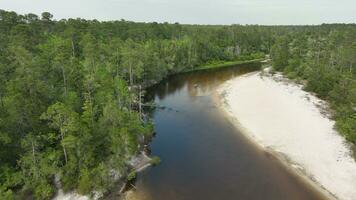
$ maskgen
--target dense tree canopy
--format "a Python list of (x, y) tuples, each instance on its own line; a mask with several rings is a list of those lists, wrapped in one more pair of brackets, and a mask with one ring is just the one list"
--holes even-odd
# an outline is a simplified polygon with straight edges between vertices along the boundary
[(89, 194), (92, 190), (105, 191), (112, 186), (111, 171), (115, 170), (124, 174), (128, 159), (139, 151), (142, 139), (152, 133), (152, 126), (142, 115), (139, 97), (140, 89), (152, 85), (168, 75), (195, 68), (205, 64), (220, 61), (251, 60), (271, 53), (276, 70), (284, 71), (289, 77), (307, 80), (306, 88), (317, 93), (321, 97), (330, 101), (335, 111), (338, 129), (351, 141), (356, 143), (356, 85), (355, 81), (356, 47), (356, 25), (288, 26), (214, 26), (147, 23), (136, 23), (122, 20), (102, 22), (94, 20), (74, 19), (52, 20), (52, 14), (45, 12), (40, 17), (33, 14), (21, 15), (11, 12), (0, 10), (0, 199), (22, 199), (29, 196), (39, 199), (50, 199), (56, 190), (54, 181), (57, 176), (65, 190), (77, 189), (81, 194)]

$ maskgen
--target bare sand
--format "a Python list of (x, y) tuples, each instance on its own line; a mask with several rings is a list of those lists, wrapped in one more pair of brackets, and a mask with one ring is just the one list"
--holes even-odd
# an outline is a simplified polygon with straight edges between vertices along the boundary
[(83, 196), (78, 194), (74, 192), (66, 193), (62, 192), (64, 191), (60, 189), (58, 192), (58, 194), (52, 199), (55, 200), (89, 200), (91, 199), (87, 196)]
[(302, 90), (302, 86), (289, 81), (278, 74), (273, 76), (262, 76), (260, 72), (255, 72), (231, 80), (223, 84), (217, 91), (221, 106), (236, 126), (253, 141), (260, 147), (277, 155), (283, 159), (291, 169), (301, 175), (318, 188), (328, 194), (330, 198), (334, 198), (342, 200), (356, 200), (356, 163), (351, 154), (351, 150), (345, 139), (334, 130), (334, 123), (325, 113), (323, 108), (327, 107), (327, 104), (313, 95)]

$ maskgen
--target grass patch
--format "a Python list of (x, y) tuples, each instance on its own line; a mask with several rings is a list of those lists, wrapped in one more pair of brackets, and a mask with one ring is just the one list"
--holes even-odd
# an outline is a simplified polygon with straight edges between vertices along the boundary
[(161, 161), (161, 159), (157, 156), (155, 156), (151, 158), (150, 163), (153, 165), (158, 165)]
[(228, 67), (245, 64), (248, 64), (260, 62), (264, 60), (266, 58), (261, 58), (257, 59), (241, 61), (219, 61), (207, 64), (208, 65), (205, 65), (191, 69), (188, 69), (183, 72), (186, 72), (196, 71), (203, 70), (217, 68)]
[(137, 175), (136, 171), (132, 171), (128, 174), (127, 179), (127, 181), (131, 182), (132, 181), (135, 179), (136, 179)]

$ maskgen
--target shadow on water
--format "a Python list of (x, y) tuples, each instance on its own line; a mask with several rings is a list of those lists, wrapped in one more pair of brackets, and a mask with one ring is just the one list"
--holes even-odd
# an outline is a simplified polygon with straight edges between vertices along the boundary
[(148, 96), (158, 104), (170, 109), (156, 109), (152, 114), (157, 135), (151, 143), (152, 154), (160, 157), (162, 161), (160, 165), (149, 169), (139, 174), (136, 183), (137, 190), (133, 192), (134, 199), (147, 200), (267, 200), (315, 200), (322, 199), (317, 192), (311, 189), (296, 177), (287, 171), (277, 160), (250, 144), (219, 111), (213, 102), (211, 94), (220, 84), (228, 80), (259, 68), (255, 66), (244, 66), (194, 72), (172, 76), (150, 89)]

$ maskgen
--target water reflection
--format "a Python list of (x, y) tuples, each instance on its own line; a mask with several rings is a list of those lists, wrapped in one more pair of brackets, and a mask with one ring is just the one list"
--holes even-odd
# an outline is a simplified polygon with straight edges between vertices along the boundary
[[(213, 91), (216, 86), (228, 80), (241, 74), (247, 73), (256, 70), (260, 68), (260, 64), (250, 64), (243, 67), (239, 66), (217, 69), (212, 69), (200, 71), (184, 73), (182, 74), (170, 76), (159, 84), (154, 87), (150, 88), (148, 95), (147, 94), (148, 99), (153, 99), (154, 96), (159, 100), (163, 100), (167, 95), (171, 95), (178, 91), (182, 90), (182, 88), (187, 87), (189, 92), (192, 96), (196, 96), (195, 91), (199, 90), (203, 92), (202, 95), (207, 93)], [(186, 81), (182, 81), (183, 78)]]

